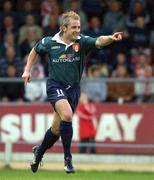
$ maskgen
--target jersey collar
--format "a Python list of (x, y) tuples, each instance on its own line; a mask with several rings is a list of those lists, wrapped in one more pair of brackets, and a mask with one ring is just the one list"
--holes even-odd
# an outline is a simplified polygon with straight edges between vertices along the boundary
[[(71, 45), (75, 43), (73, 42), (69, 44), (69, 45), (65, 43), (65, 42), (60, 39), (60, 32), (59, 32), (53, 36), (52, 39), (53, 40), (54, 40), (58, 43), (64, 44), (66, 47), (72, 46)], [(79, 35), (77, 39), (80, 39), (82, 37), (80, 36)]]

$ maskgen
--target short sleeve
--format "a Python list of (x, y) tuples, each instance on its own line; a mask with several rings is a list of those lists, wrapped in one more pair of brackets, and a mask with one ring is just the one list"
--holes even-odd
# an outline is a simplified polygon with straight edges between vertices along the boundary
[(34, 50), (39, 54), (44, 54), (48, 52), (51, 46), (51, 37), (46, 37), (36, 43), (34, 47)]
[(89, 36), (82, 36), (82, 40), (83, 50), (87, 53), (93, 49), (96, 48), (96, 42), (97, 38), (93, 38)]

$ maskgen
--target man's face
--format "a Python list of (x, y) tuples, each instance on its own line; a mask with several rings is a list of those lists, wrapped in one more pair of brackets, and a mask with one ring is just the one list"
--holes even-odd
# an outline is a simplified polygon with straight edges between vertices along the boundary
[(80, 22), (81, 21), (77, 20), (70, 19), (70, 23), (66, 26), (65, 26), (63, 30), (64, 30), (65, 37), (69, 40), (71, 41), (75, 41), (79, 35), (80, 33)]

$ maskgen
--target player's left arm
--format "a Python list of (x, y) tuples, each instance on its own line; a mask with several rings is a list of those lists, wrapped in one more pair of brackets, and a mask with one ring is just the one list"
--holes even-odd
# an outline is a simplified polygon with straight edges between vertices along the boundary
[(110, 44), (117, 41), (121, 41), (123, 37), (123, 32), (117, 32), (112, 35), (104, 36), (99, 36), (96, 41), (96, 47), (98, 48), (109, 45)]

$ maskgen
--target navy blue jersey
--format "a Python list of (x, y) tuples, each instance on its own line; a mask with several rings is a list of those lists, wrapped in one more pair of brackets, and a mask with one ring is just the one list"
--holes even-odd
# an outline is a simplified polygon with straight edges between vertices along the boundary
[(63, 42), (60, 38), (58, 33), (53, 37), (46, 37), (44, 38), (36, 44), (34, 48), (37, 53), (40, 54), (46, 54), (48, 58), (48, 60), (49, 78), (66, 85), (72, 85), (70, 86), (78, 85), (80, 82), (82, 75), (86, 58), (85, 57), (89, 51), (96, 47), (95, 45), (96, 43), (96, 38), (94, 38), (87, 36), (80, 35), (76, 41), (68, 45)]

